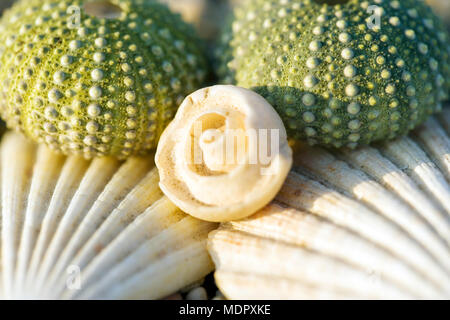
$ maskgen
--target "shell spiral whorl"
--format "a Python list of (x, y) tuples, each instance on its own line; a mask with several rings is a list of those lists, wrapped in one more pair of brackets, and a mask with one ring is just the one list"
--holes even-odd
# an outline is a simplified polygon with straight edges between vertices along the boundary
[(155, 157), (155, 161), (161, 177), (160, 186), (165, 195), (185, 212), (202, 220), (218, 222), (237, 220), (251, 215), (269, 203), (279, 191), (292, 165), (292, 151), (288, 143), (285, 129), (279, 116), (269, 103), (259, 95), (250, 90), (232, 86), (217, 85), (198, 90), (187, 97), (180, 107), (174, 119), (162, 134)]
[[(335, 147), (347, 146), (352, 147), (403, 135), (424, 121), (432, 113), (441, 109), (441, 101), (447, 98), (450, 86), (450, 54), (449, 37), (442, 23), (422, 1), (414, 0), (392, 1), (372, 1), (378, 9), (370, 11), (371, 1), (350, 0), (331, 5), (332, 1), (304, 0), (265, 1), (261, 0), (248, 0), (235, 8), (233, 21), (222, 37), (223, 46), (218, 49), (218, 71), (224, 81), (255, 90), (269, 101), (282, 117), (291, 138), (308, 140), (309, 143)], [(379, 27), (371, 20), (371, 16), (380, 17)], [(373, 22), (374, 28), (369, 28), (369, 22)]]
[[(92, 1), (82, 0), (45, 1), (37, 0), (24, 0), (17, 3), (11, 10), (7, 11), (0, 22), (0, 81), (2, 88), (0, 95), (0, 106), (1, 114), (11, 128), (19, 129), (32, 138), (67, 154), (82, 154), (87, 157), (110, 155), (122, 158), (135, 154), (142, 154), (155, 147), (162, 131), (172, 118), (185, 95), (201, 86), (207, 74), (207, 65), (200, 44), (189, 26), (182, 22), (179, 16), (171, 13), (167, 7), (154, 1), (132, 0), (117, 0), (101, 1), (98, 13), (86, 10)], [(104, 9), (113, 9), (113, 15), (108, 16)]]

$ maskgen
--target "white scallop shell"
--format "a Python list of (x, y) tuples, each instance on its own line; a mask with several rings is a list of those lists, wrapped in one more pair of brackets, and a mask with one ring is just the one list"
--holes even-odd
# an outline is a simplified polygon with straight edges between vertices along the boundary
[(319, 148), (303, 147), (297, 153), (296, 166), (289, 176), (276, 201), (255, 215), (245, 220), (223, 224), (220, 229), (210, 233), (208, 247), (217, 268), (215, 278), (218, 286), (228, 299), (345, 299), (349, 298), (390, 299), (450, 299), (450, 109), (445, 109), (442, 114), (433, 118), (409, 136), (373, 147), (366, 147), (353, 151), (330, 152)]
[(165, 197), (158, 188), (159, 177), (151, 158), (132, 158), (123, 164), (111, 158), (99, 158), (90, 162), (76, 156), (67, 158), (53, 153), (45, 146), (37, 146), (16, 133), (6, 133), (0, 146), (1, 186), (0, 297), (10, 299), (150, 299), (163, 298), (201, 279), (214, 269), (206, 249), (207, 234), (217, 225), (197, 220), (184, 214)]

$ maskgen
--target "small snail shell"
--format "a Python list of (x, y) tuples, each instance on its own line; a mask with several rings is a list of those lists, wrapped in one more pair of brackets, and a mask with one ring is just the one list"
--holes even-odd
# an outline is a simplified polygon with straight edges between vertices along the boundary
[(178, 206), (184, 211), (198, 218), (210, 221), (227, 221), (239, 219), (249, 216), (269, 203), (280, 189), (292, 165), (292, 151), (288, 144), (285, 128), (278, 114), (266, 100), (252, 91), (238, 87), (219, 85), (199, 90), (187, 97), (180, 107), (173, 122), (165, 130), (159, 143), (155, 160), (161, 176), (160, 186), (164, 193)]

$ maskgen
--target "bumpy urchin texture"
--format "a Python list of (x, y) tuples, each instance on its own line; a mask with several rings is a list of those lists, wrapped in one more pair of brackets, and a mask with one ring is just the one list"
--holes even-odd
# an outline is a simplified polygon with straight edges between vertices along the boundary
[[(223, 46), (218, 50), (219, 67), (218, 71), (224, 82), (233, 83), (256, 90), (272, 103), (284, 121), (290, 136), (295, 139), (307, 139), (310, 143), (336, 147), (347, 146), (352, 147), (398, 136), (404, 134), (424, 121), (428, 115), (440, 109), (442, 100), (446, 98), (450, 84), (450, 49), (449, 38), (442, 23), (421, 0), (375, 1), (350, 0), (346, 1), (316, 0), (247, 0), (234, 10), (234, 19), (222, 37)], [(381, 15), (379, 28), (376, 17)]]
[(119, 0), (99, 1), (95, 4), (86, 0), (22, 0), (5, 13), (0, 23), (0, 106), (2, 117), (6, 120), (9, 127), (21, 130), (31, 137), (67, 154), (76, 153), (83, 154), (87, 157), (110, 155), (122, 158), (136, 154), (143, 154), (156, 147), (159, 136), (174, 115), (178, 106), (186, 95), (201, 86), (207, 74), (207, 62), (193, 28), (184, 23), (179, 16), (171, 13), (166, 6), (151, 0)]

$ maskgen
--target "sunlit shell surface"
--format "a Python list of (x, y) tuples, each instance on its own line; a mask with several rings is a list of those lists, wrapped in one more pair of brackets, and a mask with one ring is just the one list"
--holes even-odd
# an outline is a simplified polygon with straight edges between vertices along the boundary
[(1, 144), (1, 208), (0, 297), (8, 299), (152, 299), (163, 298), (201, 279), (214, 269), (206, 250), (207, 235), (216, 225), (194, 219), (183, 213), (164, 197), (158, 187), (159, 176), (150, 158), (131, 158), (125, 164), (110, 158), (97, 158), (91, 162), (76, 156), (66, 158), (51, 152), (44, 146), (37, 146), (15, 133), (6, 133)]
[(225, 224), (210, 234), (208, 246), (217, 268), (215, 279), (221, 291), (229, 299), (252, 299), (259, 298), (282, 299), (380, 299), (407, 299), (450, 298), (450, 109), (446, 108), (442, 114), (431, 119), (423, 126), (407, 137), (372, 147), (334, 152), (303, 146), (297, 152), (296, 166), (291, 173), (276, 201), (255, 215), (245, 220)]

